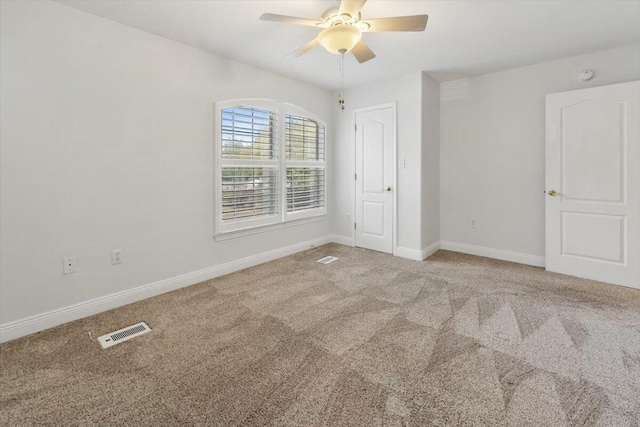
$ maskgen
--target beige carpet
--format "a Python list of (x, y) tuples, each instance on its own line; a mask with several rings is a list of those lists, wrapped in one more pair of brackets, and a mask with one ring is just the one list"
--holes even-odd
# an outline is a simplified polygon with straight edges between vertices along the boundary
[[(423, 263), (338, 245), (328, 245), (0, 345), (0, 425), (317, 425), (550, 426), (640, 426), (640, 291), (549, 273), (541, 269), (442, 251)], [(88, 339), (87, 330), (99, 335), (144, 320), (154, 331), (106, 350)], [(328, 266), (314, 262), (328, 253), (341, 258)]]

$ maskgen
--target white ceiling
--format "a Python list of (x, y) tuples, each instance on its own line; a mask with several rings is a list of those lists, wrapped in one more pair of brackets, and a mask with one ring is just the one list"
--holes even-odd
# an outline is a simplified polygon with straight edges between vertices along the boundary
[[(358, 64), (351, 55), (345, 58), (345, 86), (368, 83), (421, 70), (427, 71), (438, 80), (445, 81), (547, 61), (564, 57), (640, 43), (640, 1), (591, 0), (485, 1), (436, 1), (368, 0), (362, 11), (363, 19), (418, 14), (429, 14), (427, 31), (420, 33), (367, 33), (363, 37), (378, 57), (364, 64)], [(323, 11), (337, 2), (329, 0), (218, 0), (212, 1), (134, 0), (58, 0), (60, 3), (251, 65), (333, 90), (339, 86), (339, 58), (318, 47), (299, 58), (286, 58), (287, 54), (316, 37), (318, 30), (311, 27), (260, 21), (258, 16), (266, 12), (318, 19)]]

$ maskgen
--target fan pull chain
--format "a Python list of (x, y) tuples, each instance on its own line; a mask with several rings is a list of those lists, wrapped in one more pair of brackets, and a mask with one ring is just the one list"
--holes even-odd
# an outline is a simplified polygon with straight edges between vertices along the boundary
[(340, 54), (340, 65), (341, 79), (340, 92), (338, 95), (338, 102), (341, 108), (341, 110), (345, 110), (345, 102), (343, 94), (344, 88), (344, 54)]

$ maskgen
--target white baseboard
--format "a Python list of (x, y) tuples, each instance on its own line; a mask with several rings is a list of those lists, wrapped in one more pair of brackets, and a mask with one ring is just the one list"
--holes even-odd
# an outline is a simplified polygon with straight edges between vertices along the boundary
[(437, 251), (441, 249), (441, 242), (437, 241), (422, 250), (422, 260), (426, 259), (437, 252)]
[(403, 247), (397, 247), (394, 253), (394, 255), (409, 259), (420, 261), (424, 260), (432, 255), (440, 249), (440, 241), (437, 241), (425, 248), (420, 251), (420, 250), (411, 249)]
[(331, 236), (331, 238), (333, 243), (336, 243), (344, 245), (353, 247), (354, 246), (354, 242), (352, 237), (349, 237), (335, 234)]
[[(6, 323), (0, 325), (0, 343), (11, 340), (65, 323), (145, 299), (263, 263), (309, 249), (313, 246), (319, 246), (332, 242), (353, 246), (353, 240), (349, 237), (338, 235), (329, 235), (319, 238), (247, 257), (234, 261), (141, 286), (29, 317)], [(394, 255), (419, 261), (426, 259), (439, 249), (443, 249), (536, 266), (544, 267), (544, 257), (452, 242), (442, 241), (433, 244), (421, 251), (402, 247), (397, 247)]]
[(334, 236), (330, 235), (273, 250), (219, 265), (141, 286), (76, 304), (0, 325), (0, 343), (11, 340), (65, 323), (145, 299), (250, 267), (306, 250), (314, 246), (319, 246), (332, 242)]
[(440, 241), (440, 249), (464, 253), (518, 263), (540, 267), (545, 267), (545, 257), (509, 251), (472, 245), (446, 241)]
[(396, 247), (393, 253), (393, 255), (398, 256), (404, 258), (420, 261), (422, 261), (423, 260), (422, 255), (422, 251), (420, 250), (413, 249), (402, 247)]

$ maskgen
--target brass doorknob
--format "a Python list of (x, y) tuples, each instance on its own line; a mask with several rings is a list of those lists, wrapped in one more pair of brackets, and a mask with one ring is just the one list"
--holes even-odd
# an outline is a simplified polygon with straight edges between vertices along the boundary
[(558, 191), (552, 189), (547, 192), (547, 194), (551, 196), (556, 196), (561, 194), (557, 192)]
[(391, 191), (391, 186), (387, 186), (386, 189), (386, 191)]

